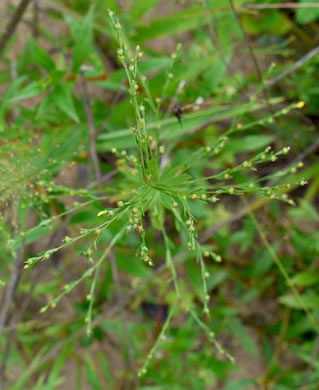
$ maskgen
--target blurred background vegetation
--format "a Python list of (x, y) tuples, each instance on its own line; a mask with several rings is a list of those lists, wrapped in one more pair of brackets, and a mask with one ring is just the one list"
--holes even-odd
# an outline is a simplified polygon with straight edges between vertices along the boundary
[[(306, 1), (214, 0), (1, 0), (0, 69), (0, 205), (1, 209), (0, 232), (0, 388), (13, 390), (92, 389), (179, 389), (266, 390), (319, 389), (319, 218), (318, 214), (319, 168), (318, 150), (319, 140), (319, 3)], [(101, 216), (106, 208), (115, 209), (131, 194), (138, 192), (139, 182), (124, 157), (136, 149), (131, 128), (135, 123), (135, 113), (128, 92), (128, 81), (120, 60), (119, 45), (109, 19), (109, 8), (120, 25), (124, 45), (133, 50), (139, 44), (143, 55), (138, 60), (140, 100), (144, 103), (151, 136), (158, 134), (168, 153), (163, 153), (161, 165), (173, 160), (178, 164), (190, 163), (188, 172), (194, 180), (224, 172), (262, 152), (270, 145), (275, 152), (290, 147), (290, 152), (259, 166), (257, 171), (240, 171), (227, 178), (234, 187), (250, 181), (261, 193), (264, 185), (280, 183), (286, 189), (280, 196), (234, 193), (231, 186), (210, 203), (194, 199), (190, 208), (196, 220), (199, 242), (216, 256), (205, 259), (209, 316), (202, 313), (204, 303), (202, 269), (193, 252), (187, 250), (187, 235), (179, 226), (174, 211), (161, 215), (168, 236), (164, 246), (156, 212), (147, 212), (144, 218), (145, 239), (154, 267), (144, 264), (136, 254), (141, 238), (134, 230), (118, 238), (124, 222), (120, 220), (101, 232)], [(206, 145), (214, 144), (230, 129), (234, 131), (220, 153), (209, 157), (204, 156), (192, 165), (190, 155)], [(177, 293), (167, 259), (170, 255), (175, 265), (180, 294), (201, 321), (200, 325), (176, 297)], [(110, 248), (93, 280), (86, 272), (106, 248)], [(185, 179), (171, 176), (168, 171), (165, 182), (173, 184)], [(164, 111), (151, 111), (157, 97)], [(209, 338), (212, 333), (223, 349), (216, 348)], [(164, 198), (164, 208), (170, 210), (171, 204)], [(95, 233), (99, 244), (91, 249)], [(87, 332), (88, 312), (91, 332)]]

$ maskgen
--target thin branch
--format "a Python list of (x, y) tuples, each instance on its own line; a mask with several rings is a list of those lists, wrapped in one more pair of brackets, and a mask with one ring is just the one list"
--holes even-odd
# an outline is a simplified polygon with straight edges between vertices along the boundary
[[(263, 82), (263, 78), (261, 69), (260, 67), (252, 45), (250, 41), (250, 39), (242, 23), (239, 15), (234, 4), (233, 0), (229, 0), (231, 7), (232, 10), (235, 16), (239, 26), (245, 38), (245, 42), (247, 43), (248, 49), (253, 62), (256, 69), (259, 81), (261, 83)], [(265, 100), (266, 100), (269, 111), (273, 114), (275, 114), (274, 113), (270, 104), (269, 99), (269, 95), (267, 90), (263, 88), (263, 92)]]
[(291, 166), (292, 166), (305, 159), (305, 157), (316, 150), (319, 145), (319, 137), (310, 145), (302, 152), (290, 163), (286, 169), (287, 169)]
[[(0, 389), (2, 389), (5, 384), (4, 381), (7, 364), (11, 347), (15, 340), (17, 331), (17, 325), (24, 315), (31, 302), (32, 295), (37, 285), (36, 283), (33, 283), (30, 290), (27, 295), (26, 299), (24, 299), (21, 309), (17, 312), (15, 312), (13, 316), (7, 329), (8, 329), (7, 342), (2, 360), (2, 363), (0, 369)], [(36, 276), (40, 277), (40, 272), (38, 271)]]
[(11, 36), (14, 32), (23, 15), (27, 8), (31, 0), (21, 0), (21, 1), (13, 16), (8, 25), (0, 41), (0, 56)]
[(319, 7), (319, 3), (275, 3), (271, 4), (260, 4), (246, 5), (241, 7), (241, 8), (254, 10), (271, 9), (286, 9), (311, 8), (315, 8)]
[[(8, 316), (9, 308), (10, 303), (14, 296), (17, 289), (21, 274), (20, 270), (24, 252), (24, 245), (23, 242), (16, 257), (10, 279), (5, 293), (4, 300), (0, 315), (0, 338)], [(3, 388), (5, 375), (9, 354), (16, 335), (16, 328), (14, 324), (19, 322), (22, 318), (30, 302), (36, 284), (32, 284), (31, 290), (28, 294), (22, 305), (21, 311), (14, 311), (8, 327), (7, 341), (0, 369), (0, 389)], [(19, 227), (18, 220), (19, 222), (18, 209), (18, 200), (15, 198), (14, 216), (13, 221), (14, 219), (13, 230), (16, 236), (18, 233)], [(69, 214), (64, 222), (62, 229), (54, 234), (49, 243), (49, 246), (57, 245), (57, 233), (63, 231), (71, 218)]]
[[(217, 50), (224, 65), (226, 69), (229, 73), (233, 73), (233, 70), (231, 66), (227, 61), (225, 57), (221, 46), (218, 39), (217, 35), (210, 18), (209, 13), (209, 9), (208, 11), (206, 0), (201, 0), (202, 6), (204, 9), (207, 21), (208, 26), (210, 31), (211, 38)], [(232, 75), (233, 80), (234, 80), (241, 91), (244, 87), (241, 84), (236, 78), (236, 77)]]
[(81, 76), (82, 82), (82, 86), (84, 95), (86, 102), (86, 111), (89, 133), (89, 139), (90, 143), (89, 150), (90, 158), (94, 168), (95, 178), (97, 182), (100, 188), (101, 183), (101, 179), (102, 175), (99, 166), (99, 162), (96, 149), (96, 134), (93, 115), (92, 104), (87, 88), (86, 80), (83, 74)]
[[(13, 269), (11, 272), (11, 276), (6, 289), (3, 300), (3, 305), (0, 314), (0, 339), (8, 316), (10, 303), (14, 298), (17, 290), (21, 275), (21, 266), (24, 256), (24, 241), (22, 241), (21, 246), (17, 254), (13, 265)], [(3, 385), (7, 362), (16, 331), (14, 328), (13, 330), (9, 331), (9, 337), (7, 337), (7, 342), (2, 362), (0, 369), (0, 389), (2, 389)], [(14, 195), (12, 203), (12, 224), (13, 236), (17, 236), (20, 228), (19, 223), (19, 197), (15, 196)], [(14, 323), (16, 318), (19, 318), (19, 312), (15, 310), (12, 316), (10, 321), (10, 325)]]
[[(151, 275), (144, 279), (141, 285), (131, 290), (123, 297), (123, 301), (110, 309), (106, 312), (103, 312), (94, 319), (91, 324), (92, 328), (97, 326), (104, 320), (105, 316), (111, 318), (117, 315), (120, 311), (126, 307), (134, 296), (138, 290), (143, 288), (151, 281), (167, 269), (167, 265), (168, 264), (164, 263), (158, 267)], [(30, 366), (30, 374), (38, 367), (44, 363), (55, 357), (58, 352), (71, 342), (75, 340), (86, 332), (87, 328), (86, 323), (83, 327), (66, 338), (59, 344), (55, 346), (52, 350), (43, 355), (39, 361), (36, 361), (36, 364)], [(188, 252), (186, 250), (181, 253), (173, 258), (173, 261), (176, 262), (183, 256)]]
[[(246, 215), (257, 209), (267, 201), (270, 201), (270, 199), (259, 199), (256, 197), (244, 208), (241, 207), (239, 211), (231, 216), (231, 217), (225, 220), (201, 233), (199, 242), (203, 243), (206, 242), (210, 237), (222, 228), (231, 224), (239, 220)], [(305, 159), (308, 155), (316, 150), (319, 145), (319, 137), (302, 152), (291, 162), (283, 169), (287, 170), (299, 162)], [(278, 178), (266, 182), (266, 187), (274, 184), (280, 179)]]
[[(110, 179), (114, 177), (118, 172), (119, 174), (119, 169), (117, 168), (115, 169), (109, 173), (106, 174), (101, 177), (100, 184), (104, 184), (110, 181)], [(86, 186), (87, 189), (91, 189), (98, 185), (98, 183), (96, 180), (90, 183)]]
[[(315, 151), (319, 145), (319, 137), (317, 137), (315, 141), (310, 145), (295, 158), (288, 164), (284, 167), (284, 170), (288, 170), (295, 165), (306, 158), (309, 154)], [(269, 186), (274, 184), (280, 179), (278, 178), (271, 180), (266, 183), (266, 186)]]
[[(0, 367), (0, 390), (4, 384), (4, 377), (6, 370), (7, 362), (9, 355), (10, 350), (13, 343), (15, 339), (17, 328), (15, 325), (21, 320), (30, 303), (36, 285), (37, 284), (33, 283), (31, 289), (23, 303), (21, 310), (19, 312), (15, 312), (8, 326), (4, 328), (5, 320), (4, 320), (2, 328), (6, 329), (8, 332), (7, 338), (7, 342), (4, 353), (1, 366)], [(74, 214), (71, 213), (66, 216), (60, 229), (55, 232), (51, 237), (49, 242), (47, 245), (48, 248), (56, 247), (59, 243), (64, 234), (65, 230), (71, 219)], [(39, 271), (38, 272), (38, 276), (40, 276)], [(1, 334), (1, 327), (0, 329), (0, 336)], [(17, 282), (15, 286), (17, 288)]]
[(22, 262), (24, 251), (24, 246), (22, 245), (19, 250), (18, 254), (17, 254), (13, 265), (13, 269), (11, 273), (11, 277), (8, 283), (4, 296), (2, 307), (0, 313), (0, 338), (2, 333), (7, 317), (11, 300), (15, 293), (19, 278), (20, 274), (20, 266)]
[[(122, 310), (124, 310), (126, 306), (139, 289), (143, 288), (148, 283), (167, 269), (166, 262), (160, 266), (147, 278), (143, 281), (142, 285), (137, 287), (129, 292), (126, 296), (122, 296), (121, 299), (115, 307), (105, 313), (103, 313), (97, 317), (92, 322), (92, 327), (97, 326), (105, 318), (106, 314), (108, 318), (115, 316)], [(235, 222), (252, 211), (260, 207), (263, 203), (250, 203), (246, 208), (239, 210), (239, 212), (217, 225), (201, 233), (199, 242), (204, 243), (214, 234), (223, 227)], [(41, 364), (55, 357), (56, 353), (69, 343), (86, 332), (86, 326), (84, 326), (79, 330), (67, 338), (60, 344), (43, 356), (42, 357), (40, 362)], [(316, 149), (319, 144), (319, 138), (303, 152), (292, 161), (298, 162), (304, 159), (309, 154)], [(175, 263), (188, 252), (185, 250), (178, 255), (174, 256), (173, 261)]]
[(134, 385), (137, 386), (139, 385), (139, 381), (137, 375), (137, 365), (134, 352), (130, 338), (128, 329), (126, 316), (125, 311), (125, 298), (122, 293), (121, 288), (121, 284), (117, 264), (115, 259), (114, 252), (111, 252), (110, 256), (110, 260), (112, 272), (113, 280), (115, 287), (117, 297), (122, 324), (124, 333), (125, 340), (128, 350), (129, 361), (130, 369), (134, 375)]
[(278, 75), (271, 79), (267, 81), (265, 87), (268, 88), (272, 86), (285, 77), (294, 71), (302, 66), (309, 60), (316, 55), (319, 54), (319, 45), (302, 57), (295, 63), (290, 67), (282, 72)]
[(220, 44), (215, 30), (213, 26), (209, 17), (209, 11), (207, 7), (206, 0), (201, 0), (202, 5), (205, 11), (205, 16), (206, 14), (207, 21), (211, 36), (211, 38), (223, 61), (223, 62), (227, 69), (228, 68), (228, 64), (224, 55)]
[(32, 29), (32, 33), (34, 38), (38, 38), (39, 34), (38, 23), (39, 25), (39, 7), (38, 0), (33, 0), (33, 16)]
[(256, 57), (249, 37), (240, 19), (240, 17), (233, 2), (233, 0), (229, 0), (231, 7), (239, 26), (245, 38), (245, 42), (247, 43), (248, 49), (253, 62), (257, 72), (260, 83), (262, 80), (262, 72)]
[(239, 211), (235, 213), (230, 217), (219, 223), (219, 224), (215, 225), (201, 233), (199, 241), (203, 244), (204, 243), (208, 240), (218, 231), (224, 227), (232, 224), (239, 220), (246, 215), (255, 210), (259, 208), (265, 202), (256, 202), (256, 198), (255, 200), (251, 202), (246, 208), (240, 207)]
[[(9, 307), (11, 301), (14, 295), (19, 281), (20, 275), (20, 265), (22, 261), (24, 253), (24, 242), (22, 242), (21, 246), (17, 254), (13, 265), (13, 269), (11, 273), (11, 276), (6, 288), (0, 313), (0, 339), (8, 315)], [(19, 215), (18, 211), (19, 203), (19, 197), (14, 196), (12, 202), (12, 230), (13, 236), (17, 235), (19, 231)]]
[(5, 379), (5, 373), (7, 365), (7, 360), (8, 362), (9, 355), (11, 348), (12, 343), (14, 340), (16, 331), (15, 329), (11, 329), (8, 333), (7, 342), (4, 351), (2, 359), (2, 363), (0, 369), (0, 389), (2, 389), (6, 386)]
[[(125, 296), (121, 295), (123, 300), (106, 312), (103, 312), (94, 319), (91, 324), (92, 328), (97, 326), (104, 320), (105, 316), (111, 318), (117, 315), (122, 310), (124, 310), (136, 293), (139, 290), (143, 288), (151, 281), (167, 269), (167, 264), (163, 263), (150, 275), (144, 279), (141, 285), (131, 290)], [(30, 364), (29, 369), (29, 374), (32, 374), (34, 370), (44, 363), (55, 357), (58, 352), (71, 342), (75, 340), (82, 335), (86, 333), (87, 329), (87, 323), (83, 327), (66, 338), (59, 344), (55, 346), (52, 350), (43, 355), (39, 360), (35, 359), (35, 361)], [(173, 258), (173, 261), (176, 262), (183, 256), (188, 252), (185, 250), (178, 255)]]

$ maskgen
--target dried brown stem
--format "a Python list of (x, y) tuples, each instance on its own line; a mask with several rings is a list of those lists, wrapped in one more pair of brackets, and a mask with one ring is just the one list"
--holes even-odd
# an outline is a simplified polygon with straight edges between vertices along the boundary
[[(112, 171), (106, 174), (101, 177), (100, 184), (104, 184), (108, 182), (118, 173), (119, 173), (119, 169), (117, 168)], [(91, 189), (98, 185), (98, 183), (96, 180), (90, 183), (86, 186), (87, 189)]]
[[(10, 303), (14, 295), (19, 281), (20, 275), (20, 267), (23, 259), (24, 251), (24, 242), (22, 242), (21, 246), (16, 256), (11, 273), (11, 276), (6, 288), (1, 309), (0, 314), (0, 338), (4, 326), (7, 319), (9, 308)], [(16, 236), (19, 231), (19, 216), (18, 212), (19, 202), (19, 198), (14, 196), (12, 203), (12, 223), (13, 235)]]
[(240, 8), (255, 10), (272, 9), (288, 9), (309, 8), (315, 8), (319, 7), (319, 3), (295, 3), (289, 2), (291, 3), (282, 3), (262, 4), (258, 4), (246, 5)]
[(300, 59), (287, 69), (282, 72), (278, 75), (271, 79), (267, 81), (266, 85), (266, 88), (270, 88), (282, 79), (294, 71), (302, 66), (309, 60), (316, 55), (319, 54), (319, 45), (302, 57)]
[[(34, 289), (36, 288), (37, 284), (33, 283), (30, 290), (19, 311), (15, 312), (12, 318), (8, 327), (7, 328), (8, 334), (6, 338), (7, 341), (0, 369), (0, 389), (5, 385), (4, 381), (6, 370), (8, 360), (11, 347), (15, 340), (16, 339), (17, 325), (24, 315), (31, 301)], [(38, 277), (40, 276), (38, 271)]]
[(23, 258), (24, 248), (22, 245), (16, 257), (13, 265), (13, 269), (11, 273), (11, 277), (9, 281), (5, 292), (3, 301), (0, 313), (0, 337), (3, 330), (3, 328), (7, 318), (9, 307), (11, 300), (16, 290), (16, 288), (19, 278), (20, 271), (19, 269)]
[(32, 0), (21, 0), (21, 1), (13, 16), (5, 30), (0, 41), (0, 57), (5, 47), (11, 36), (14, 32), (24, 13), (28, 6), (31, 1)]
[[(231, 7), (232, 10), (235, 16), (239, 26), (243, 34), (248, 47), (249, 52), (257, 72), (258, 77), (260, 84), (261, 82), (262, 84), (263, 80), (262, 72), (260, 67), (252, 45), (250, 41), (250, 39), (242, 23), (239, 15), (234, 4), (233, 0), (229, 0)], [(273, 114), (273, 111), (269, 101), (269, 95), (267, 90), (263, 88), (263, 92), (265, 100), (266, 100), (269, 111)]]
[[(4, 296), (3, 302), (0, 313), (0, 338), (8, 316), (10, 303), (14, 296), (19, 282), (20, 276), (20, 267), (23, 259), (24, 249), (24, 244), (20, 248), (13, 265), (13, 269), (11, 275), (11, 277), (8, 283)], [(3, 383), (7, 357), (9, 353), (11, 346), (10, 337), (8, 340), (6, 347), (2, 365), (1, 364), (0, 377), (0, 390), (3, 386)]]
[[(202, 6), (205, 12), (206, 17), (208, 26), (210, 31), (211, 38), (216, 48), (225, 67), (228, 72), (228, 73), (232, 74), (233, 70), (231, 66), (227, 61), (225, 57), (221, 46), (215, 30), (211, 21), (208, 8), (207, 7), (206, 0), (201, 0)], [(243, 87), (239, 81), (234, 77), (236, 76), (232, 76), (238, 87), (242, 91)]]
[(39, 7), (38, 0), (33, 0), (33, 13), (32, 30), (33, 36), (34, 38), (38, 38), (39, 34), (39, 27), (38, 29), (39, 21)]

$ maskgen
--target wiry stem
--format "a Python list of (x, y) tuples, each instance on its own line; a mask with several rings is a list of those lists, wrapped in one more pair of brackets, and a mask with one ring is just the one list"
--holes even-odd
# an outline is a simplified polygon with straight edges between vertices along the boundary
[(38, 26), (39, 22), (39, 7), (38, 0), (33, 0), (33, 13), (32, 30), (33, 36), (34, 38), (38, 38), (39, 34), (39, 30)]
[[(261, 69), (260, 67), (252, 45), (250, 41), (249, 37), (242, 23), (239, 15), (234, 4), (233, 0), (229, 0), (232, 10), (235, 16), (241, 30), (245, 38), (245, 42), (247, 43), (248, 49), (253, 62), (256, 69), (259, 81), (261, 83), (263, 82), (263, 78)], [(269, 100), (269, 95), (267, 90), (263, 88), (263, 91), (264, 97), (270, 112), (273, 113)]]
[(118, 302), (120, 309), (119, 308), (126, 344), (128, 349), (129, 361), (130, 368), (134, 375), (135, 386), (139, 386), (137, 375), (137, 366), (134, 351), (131, 342), (127, 325), (127, 321), (125, 313), (125, 299), (122, 293), (121, 288), (121, 284), (118, 270), (117, 265), (113, 251), (110, 255), (110, 259), (113, 278), (114, 283), (116, 291)]
[(11, 36), (14, 32), (24, 13), (31, 0), (21, 0), (21, 1), (13, 16), (8, 25), (0, 41), (0, 56)]
[[(231, 66), (227, 61), (225, 57), (221, 46), (219, 41), (215, 30), (212, 24), (206, 2), (206, 0), (201, 0), (202, 5), (205, 11), (207, 22), (210, 32), (211, 38), (217, 50), (224, 65), (226, 69), (229, 73), (234, 73)], [(243, 87), (239, 81), (233, 76), (233, 78), (237, 85), (240, 90), (244, 89), (243, 88)]]
[(16, 257), (11, 274), (11, 276), (10, 281), (9, 281), (5, 292), (1, 310), (0, 313), (0, 338), (2, 333), (4, 325), (6, 321), (9, 309), (9, 306), (12, 298), (16, 290), (17, 283), (19, 278), (19, 270), (21, 262), (23, 258), (23, 255), (24, 249), (22, 245)]
[(315, 8), (319, 7), (319, 3), (295, 3), (289, 2), (291, 3), (282, 3), (262, 4), (258, 4), (246, 5), (242, 8), (254, 10), (271, 9), (289, 9), (298, 8)]
[(302, 57), (300, 59), (287, 69), (282, 72), (278, 75), (271, 79), (267, 81), (266, 86), (268, 88), (272, 86), (285, 77), (294, 71), (302, 66), (309, 60), (316, 55), (319, 54), (319, 46), (318, 46), (312, 50)]

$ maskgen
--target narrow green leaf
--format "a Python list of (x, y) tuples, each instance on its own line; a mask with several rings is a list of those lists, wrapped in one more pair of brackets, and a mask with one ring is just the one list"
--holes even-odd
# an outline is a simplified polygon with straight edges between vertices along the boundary
[(315, 309), (319, 307), (319, 296), (315, 294), (311, 293), (313, 294), (305, 294), (300, 296), (300, 299), (291, 294), (283, 296), (279, 298), (280, 303), (281, 303), (289, 307), (295, 308), (296, 309), (300, 309), (304, 310), (305, 307), (309, 309)]
[(296, 285), (305, 287), (306, 286), (310, 286), (318, 283), (319, 281), (319, 271), (304, 271), (296, 274), (290, 281)]
[(60, 352), (56, 360), (55, 361), (52, 369), (49, 376), (49, 381), (53, 381), (58, 379), (58, 377), (60, 374), (63, 367), (64, 363), (69, 356), (72, 351), (73, 345), (74, 344), (70, 343)]
[[(161, 139), (166, 141), (174, 139), (184, 135), (188, 131), (192, 130), (210, 118), (211, 123), (250, 111), (254, 111), (262, 107), (258, 104), (244, 104), (239, 106), (227, 109), (214, 106), (214, 107), (183, 116), (183, 126), (182, 128), (175, 117), (171, 117), (162, 121)], [(98, 139), (98, 150), (103, 151), (112, 149), (112, 147), (125, 148), (135, 146), (135, 142), (130, 129), (120, 129), (113, 132), (103, 133)], [(147, 125), (149, 131), (155, 130), (157, 123), (155, 122)]]
[(33, 40), (31, 40), (29, 44), (29, 49), (31, 53), (31, 62), (38, 65), (48, 71), (49, 73), (55, 70), (55, 64), (50, 55)]
[(17, 102), (26, 99), (36, 96), (41, 95), (39, 94), (43, 93), (43, 89), (39, 83), (37, 82), (35, 82), (31, 84), (24, 88), (13, 97), (10, 99), (10, 103)]
[(56, 104), (60, 109), (72, 119), (77, 122), (79, 122), (79, 119), (74, 106), (73, 102), (72, 91), (72, 87), (74, 86), (65, 83), (61, 83), (57, 85), (52, 93), (53, 96)]
[(22, 84), (26, 79), (26, 77), (25, 76), (21, 76), (12, 82), (8, 89), (6, 91), (4, 95), (1, 99), (0, 108), (0, 118), (3, 117), (6, 111), (8, 104), (10, 100), (14, 95), (17, 90), (19, 89)]
[(92, 360), (90, 356), (88, 354), (86, 355), (85, 364), (86, 372), (88, 380), (93, 389), (94, 390), (103, 390), (103, 387), (100, 382), (97, 374), (94, 368), (94, 365)]
[(108, 360), (104, 354), (104, 353), (99, 352), (97, 355), (97, 357), (101, 366), (102, 371), (104, 376), (109, 382), (113, 384), (114, 383), (114, 379), (111, 370)]
[(232, 317), (229, 322), (228, 326), (232, 335), (234, 335), (240, 343), (253, 357), (257, 357), (257, 351), (256, 346), (251, 337), (247, 334), (246, 330), (242, 324), (238, 319), (239, 318)]

